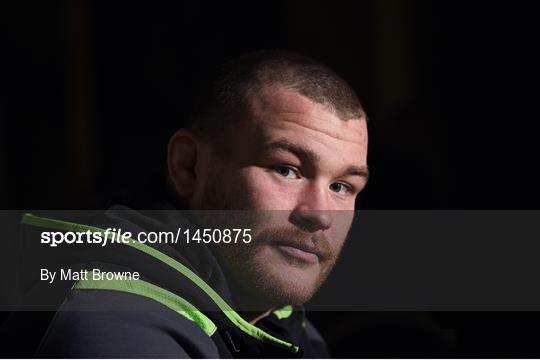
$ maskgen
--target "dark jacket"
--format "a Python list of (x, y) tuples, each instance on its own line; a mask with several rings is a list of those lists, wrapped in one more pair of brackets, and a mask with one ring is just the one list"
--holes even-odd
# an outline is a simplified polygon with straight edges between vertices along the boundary
[[(285, 307), (260, 320), (255, 326), (248, 323), (235, 311), (223, 270), (209, 248), (202, 246), (189, 246), (181, 242), (173, 246), (161, 244), (149, 245), (112, 244), (87, 251), (74, 251), (72, 247), (64, 256), (59, 248), (55, 249), (56, 264), (76, 270), (100, 268), (104, 271), (138, 271), (141, 275), (141, 280), (79, 281), (69, 284), (58, 310), (52, 319), (36, 353), (38, 357), (117, 358), (192, 358), (269, 357), (274, 358), (329, 357), (324, 341), (306, 317), (303, 307)], [(32, 238), (45, 229), (60, 231), (96, 230), (114, 227), (136, 234), (141, 231), (161, 231), (173, 228), (194, 228), (193, 224), (176, 212), (166, 211), (150, 216), (122, 207), (114, 207), (106, 212), (103, 218), (82, 224), (28, 215), (23, 216), (24, 237)]]

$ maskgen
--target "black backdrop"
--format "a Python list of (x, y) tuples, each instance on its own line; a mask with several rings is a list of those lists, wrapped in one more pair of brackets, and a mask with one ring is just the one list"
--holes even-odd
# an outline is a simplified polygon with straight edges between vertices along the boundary
[[(81, 0), (36, 2), (5, 2), (0, 7), (3, 31), (0, 90), (0, 206), (5, 209), (55, 208), (60, 209), (101, 208), (130, 197), (134, 189), (146, 189), (149, 179), (162, 174), (166, 140), (183, 123), (193, 97), (193, 89), (222, 62), (243, 52), (264, 48), (286, 48), (301, 51), (330, 65), (347, 79), (362, 98), (370, 118), (370, 183), (357, 202), (359, 209), (537, 209), (536, 139), (535, 80), (533, 52), (536, 45), (534, 10), (524, 2), (479, 2), (380, 0), (348, 1), (261, 1), (93, 2)], [(320, 313), (312, 314), (336, 356), (539, 356), (537, 315), (529, 313)]]

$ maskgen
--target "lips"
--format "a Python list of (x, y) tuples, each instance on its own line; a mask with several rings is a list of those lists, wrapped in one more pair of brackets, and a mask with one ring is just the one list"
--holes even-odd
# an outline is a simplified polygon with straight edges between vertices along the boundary
[(314, 263), (319, 262), (322, 257), (322, 253), (316, 247), (301, 243), (297, 243), (292, 241), (281, 241), (276, 243), (277, 247), (280, 251), (286, 255), (308, 263)]

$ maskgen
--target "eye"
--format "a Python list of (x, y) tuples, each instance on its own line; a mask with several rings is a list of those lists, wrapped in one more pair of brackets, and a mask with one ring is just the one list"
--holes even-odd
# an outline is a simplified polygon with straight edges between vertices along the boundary
[(330, 186), (330, 190), (337, 193), (342, 194), (344, 195), (352, 192), (352, 189), (348, 186), (346, 184), (340, 183), (332, 183)]
[(297, 172), (292, 168), (288, 166), (280, 165), (275, 168), (279, 175), (286, 178), (298, 178)]

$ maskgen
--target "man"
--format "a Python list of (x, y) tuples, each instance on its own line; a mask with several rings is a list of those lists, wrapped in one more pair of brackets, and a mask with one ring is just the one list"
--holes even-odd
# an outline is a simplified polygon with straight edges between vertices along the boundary
[[(324, 357), (328, 355), (323, 340), (305, 317), (302, 304), (310, 299), (327, 277), (338, 257), (351, 225), (356, 196), (367, 183), (367, 137), (366, 116), (357, 97), (345, 81), (325, 66), (305, 56), (283, 51), (259, 51), (236, 59), (226, 65), (218, 78), (201, 98), (186, 127), (177, 131), (170, 140), (168, 148), (168, 181), (176, 208), (198, 211), (181, 219), (172, 211), (157, 221), (123, 207), (107, 211), (108, 219), (135, 233), (161, 227), (154, 224), (186, 228), (193, 225), (236, 228), (240, 225), (251, 228), (252, 242), (233, 244), (220, 243), (195, 250), (193, 246), (139, 247), (115, 252), (118, 258), (93, 258), (92, 267), (139, 270), (145, 280), (131, 283), (76, 282), (51, 323), (40, 345), (38, 356), (83, 357)], [(28, 216), (22, 222), (37, 228), (73, 229), (69, 223)], [(137, 256), (141, 258), (137, 263), (130, 261)], [(224, 210), (218, 214), (208, 210)]]

